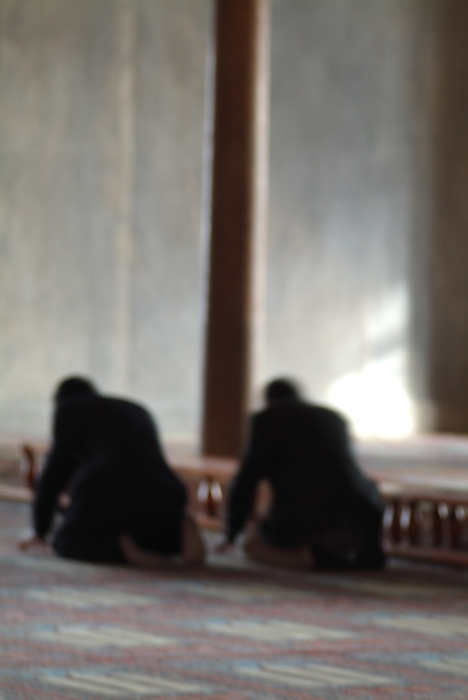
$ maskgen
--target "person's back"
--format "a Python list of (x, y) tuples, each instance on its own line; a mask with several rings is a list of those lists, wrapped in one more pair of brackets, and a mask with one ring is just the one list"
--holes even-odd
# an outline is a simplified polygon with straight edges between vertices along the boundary
[[(63, 450), (61, 457), (61, 470), (72, 468), (79, 472), (85, 469), (100, 471), (109, 470), (114, 478), (126, 481), (130, 487), (136, 484), (139, 478), (151, 478), (154, 483), (162, 482), (171, 483), (178, 486), (179, 493), (185, 489), (168, 466), (162, 453), (155, 424), (150, 415), (144, 408), (130, 401), (96, 394), (73, 397), (59, 403), (56, 411), (54, 445), (55, 449)], [(67, 455), (70, 459), (66, 465)]]
[(148, 412), (142, 407), (130, 401), (96, 394), (90, 394), (62, 401), (57, 408), (56, 415), (57, 421), (65, 423), (73, 423), (67, 430), (73, 430), (76, 434), (78, 439), (85, 440), (82, 445), (83, 451), (87, 451), (88, 455), (102, 452), (111, 461), (128, 460), (147, 455), (151, 457), (159, 456), (159, 445), (157, 441), (154, 424)]
[(278, 548), (311, 547), (317, 559), (324, 565), (333, 563), (326, 550), (330, 543), (335, 543), (337, 551), (354, 550), (367, 540), (377, 552), (376, 560), (384, 561), (379, 542), (383, 508), (383, 503), (374, 484), (359, 471), (351, 454), (346, 424), (339, 414), (329, 409), (305, 403), (290, 388), (292, 394), (268, 401), (268, 407), (253, 416), (250, 441), (239, 473), (231, 490), (228, 511), (228, 540), (232, 541), (243, 526), (251, 507), (255, 486), (263, 478), (270, 482), (274, 495), (272, 507), (261, 527), (261, 533), (265, 541)]
[[(60, 385), (56, 394), (53, 445), (38, 485), (34, 506), (34, 526), (38, 538), (44, 538), (51, 526), (59, 493), (67, 486), (71, 500), (62, 524), (55, 533), (53, 547), (61, 556), (96, 561), (124, 561), (121, 536), (125, 535), (132, 551), (132, 545), (163, 555), (177, 554), (182, 551), (184, 511), (187, 499), (186, 489), (166, 463), (160, 445), (155, 425), (149, 413), (142, 407), (129, 401), (100, 395), (88, 381), (80, 378), (69, 378)], [(194, 526), (192, 522), (186, 526), (193, 536)], [(200, 539), (198, 553), (203, 550)]]

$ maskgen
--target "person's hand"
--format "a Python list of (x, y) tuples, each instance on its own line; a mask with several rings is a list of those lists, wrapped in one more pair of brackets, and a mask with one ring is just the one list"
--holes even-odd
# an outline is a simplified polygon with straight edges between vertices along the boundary
[(213, 552), (217, 554), (224, 554), (229, 552), (234, 548), (234, 544), (223, 539), (219, 543), (214, 546)]
[(24, 538), (18, 542), (18, 548), (24, 552), (32, 550), (44, 551), (49, 547), (45, 539), (36, 535), (35, 533)]

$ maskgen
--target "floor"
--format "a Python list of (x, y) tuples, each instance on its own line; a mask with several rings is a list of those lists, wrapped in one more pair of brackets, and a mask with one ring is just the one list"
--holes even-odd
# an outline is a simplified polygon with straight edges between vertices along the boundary
[(53, 555), (20, 554), (14, 545), (29, 523), (29, 506), (0, 500), (0, 700), (136, 698), (180, 699), (265, 700), (423, 699), (468, 698), (468, 572), (393, 561), (385, 571), (374, 575), (276, 572), (246, 564), (240, 552), (226, 557), (211, 557), (205, 569), (148, 573), (121, 567), (93, 566), (56, 559)]

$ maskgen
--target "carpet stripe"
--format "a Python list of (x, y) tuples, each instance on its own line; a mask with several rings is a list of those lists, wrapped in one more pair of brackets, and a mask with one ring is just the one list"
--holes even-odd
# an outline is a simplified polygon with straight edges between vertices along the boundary
[(27, 593), (28, 597), (41, 602), (63, 605), (80, 609), (95, 606), (111, 607), (125, 605), (144, 605), (153, 604), (160, 601), (153, 598), (129, 594), (107, 589), (75, 589), (68, 587), (52, 587), (44, 590), (36, 589), (30, 589)]
[(297, 591), (290, 589), (272, 585), (247, 585), (238, 586), (226, 584), (219, 585), (206, 583), (202, 584), (195, 584), (191, 583), (183, 586), (189, 593), (206, 597), (217, 597), (237, 603), (244, 603), (254, 602), (259, 600), (270, 601), (282, 599), (297, 600), (306, 600), (316, 596), (314, 592)]
[(65, 644), (73, 646), (95, 648), (110, 646), (114, 646), (126, 648), (142, 646), (149, 647), (162, 647), (177, 644), (177, 640), (173, 638), (154, 635), (122, 628), (103, 626), (91, 628), (81, 625), (79, 626), (62, 626), (50, 631), (34, 631), (32, 637), (53, 643)]
[(462, 659), (455, 657), (446, 657), (438, 661), (423, 660), (418, 663), (423, 666), (432, 670), (438, 671), (452, 675), (468, 676), (468, 658)]
[(279, 620), (275, 621), (256, 622), (233, 620), (223, 622), (214, 622), (206, 624), (206, 629), (213, 632), (233, 636), (240, 636), (273, 643), (283, 641), (313, 641), (322, 639), (327, 640), (342, 640), (356, 637), (353, 633), (347, 631)]
[(384, 685), (393, 683), (392, 679), (343, 668), (321, 665), (289, 666), (282, 664), (272, 664), (266, 663), (256, 668), (238, 668), (239, 673), (262, 679), (273, 684), (279, 683), (286, 685), (308, 688), (312, 688), (324, 686), (353, 686)]
[(429, 635), (450, 637), (456, 635), (468, 635), (468, 618), (460, 616), (431, 616), (409, 615), (401, 615), (393, 617), (376, 619), (378, 624), (389, 628), (406, 630)]
[(98, 694), (103, 694), (111, 696), (118, 696), (122, 694), (114, 689), (104, 688), (100, 685), (91, 681), (81, 681), (75, 678), (68, 678), (64, 677), (60, 678), (46, 676), (42, 676), (41, 680), (61, 687), (79, 690), (84, 690), (88, 692), (92, 692)]
[(208, 688), (204, 686), (166, 679), (156, 676), (150, 676), (143, 674), (126, 673), (112, 674), (95, 674), (73, 671), (67, 676), (58, 676), (42, 675), (41, 680), (58, 686), (113, 696), (123, 696), (127, 697), (129, 693), (140, 696), (170, 693), (188, 694), (206, 692)]

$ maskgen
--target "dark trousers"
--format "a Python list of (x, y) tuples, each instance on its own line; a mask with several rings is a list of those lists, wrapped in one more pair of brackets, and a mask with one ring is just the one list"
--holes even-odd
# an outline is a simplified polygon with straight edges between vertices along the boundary
[(125, 561), (119, 545), (119, 537), (123, 534), (129, 534), (140, 547), (164, 556), (168, 556), (180, 554), (182, 545), (181, 540), (181, 529), (183, 514), (180, 504), (175, 504), (172, 510), (165, 508), (162, 512), (155, 509), (148, 514), (142, 513), (135, 509), (135, 513), (127, 513), (125, 518), (105, 510), (105, 502), (101, 501), (96, 508), (90, 508), (88, 500), (86, 509), (73, 506), (64, 515), (63, 520), (56, 531), (53, 541), (53, 547), (57, 554), (62, 557), (82, 561), (109, 563), (121, 563)]
[(297, 529), (293, 532), (282, 524), (268, 517), (259, 528), (264, 540), (273, 547), (284, 548), (295, 548), (303, 546), (308, 546), (312, 552), (316, 569), (343, 570), (374, 570), (383, 568), (386, 562), (386, 558), (381, 541), (381, 527), (379, 523), (371, 524), (365, 529), (340, 525), (335, 528), (326, 530), (318, 534)]
[(364, 541), (358, 548), (345, 551), (322, 546), (314, 543), (311, 547), (315, 561), (315, 565), (318, 569), (341, 570), (376, 570), (381, 569), (385, 566), (386, 560), (386, 556), (384, 552), (379, 538), (372, 538)]

